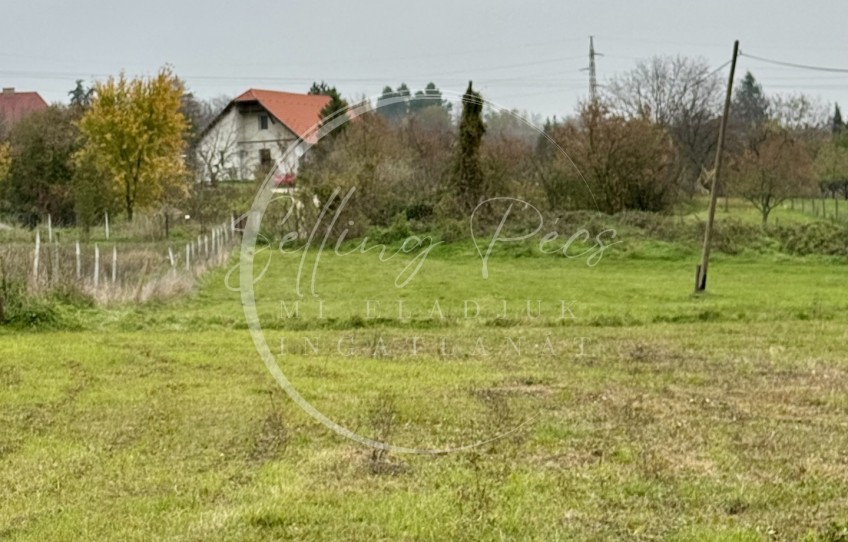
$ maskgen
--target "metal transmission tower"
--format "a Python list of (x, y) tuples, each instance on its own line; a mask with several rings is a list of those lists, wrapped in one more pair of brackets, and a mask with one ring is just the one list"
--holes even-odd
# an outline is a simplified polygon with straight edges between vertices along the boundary
[(589, 71), (590, 98), (593, 103), (597, 100), (597, 90), (596, 61), (596, 56), (604, 56), (601, 54), (596, 52), (594, 46), (594, 41), (593, 36), (589, 36), (590, 40), (589, 59), (589, 67), (580, 71)]

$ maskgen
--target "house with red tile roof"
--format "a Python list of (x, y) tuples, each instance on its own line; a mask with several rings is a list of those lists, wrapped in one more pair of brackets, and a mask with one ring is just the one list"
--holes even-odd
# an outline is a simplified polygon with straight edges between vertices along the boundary
[(46, 110), (48, 105), (37, 92), (16, 92), (14, 88), (8, 87), (1, 90), (0, 95), (0, 134), (6, 133), (18, 122), (33, 113)]
[(270, 171), (278, 161), (282, 161), (279, 173), (281, 184), (292, 184), (300, 155), (299, 147), (293, 147), (298, 141), (315, 142), (320, 121), (320, 111), (331, 101), (328, 96), (250, 89), (231, 101), (203, 132), (196, 151), (196, 157), (201, 166), (200, 180), (205, 182), (228, 180), (251, 180)]

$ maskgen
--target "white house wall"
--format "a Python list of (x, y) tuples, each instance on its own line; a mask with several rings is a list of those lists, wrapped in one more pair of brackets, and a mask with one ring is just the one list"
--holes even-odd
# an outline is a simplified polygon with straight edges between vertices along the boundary
[[(236, 105), (225, 112), (201, 139), (197, 149), (198, 158), (203, 166), (202, 180), (208, 182), (211, 178), (213, 170), (217, 171), (217, 180), (231, 180), (254, 179), (261, 163), (261, 149), (270, 149), (271, 159), (274, 164), (281, 160), (287, 150), (297, 139), (294, 133), (277, 121), (269, 114), (268, 130), (260, 130), (260, 112), (241, 113)], [(294, 159), (283, 165), (283, 173), (296, 172), (298, 160)]]
[[(297, 139), (296, 135), (279, 122), (269, 115), (268, 130), (260, 130), (260, 115), (263, 113), (255, 112), (240, 114), (242, 118), (241, 129), (241, 137), (239, 141), (239, 149), (242, 160), (242, 166), (249, 174), (252, 179), (261, 164), (260, 157), (260, 150), (265, 149), (271, 150), (271, 161), (276, 164), (283, 156), (288, 149)], [(296, 171), (296, 163), (283, 166), (291, 168), (291, 172)]]
[(202, 180), (208, 182), (216, 172), (218, 180), (231, 180), (248, 178), (243, 171), (238, 143), (241, 138), (241, 126), (239, 122), (238, 115), (233, 108), (222, 115), (203, 136), (197, 148), (197, 157), (202, 167)]

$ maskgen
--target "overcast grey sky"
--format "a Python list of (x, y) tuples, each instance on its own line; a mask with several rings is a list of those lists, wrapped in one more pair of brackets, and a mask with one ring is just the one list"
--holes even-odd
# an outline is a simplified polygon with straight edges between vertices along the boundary
[[(434, 0), (424, 2), (324, 0), (319, 1), (211, 0), (193, 3), (171, 0), (121, 2), (102, 0), (3, 0), (0, 24), (0, 85), (38, 91), (49, 101), (64, 101), (76, 78), (90, 80), (126, 70), (128, 74), (146, 74), (169, 62), (200, 97), (237, 94), (250, 87), (306, 92), (312, 80), (327, 80), (349, 97), (378, 94), (384, 85), (406, 82), (414, 91), (432, 80), (443, 89), (461, 92), (471, 78), (487, 98), (503, 106), (549, 115), (571, 115), (578, 99), (588, 93), (588, 75), (578, 70), (588, 65), (588, 35), (595, 34), (599, 81), (631, 68), (639, 59), (658, 54), (700, 56), (716, 67), (730, 58), (733, 39), (739, 38), (743, 52), (787, 61), (848, 68), (848, 0), (790, 2), (751, 0), (696, 2), (663, 0), (530, 2)], [(742, 57), (739, 72), (749, 69), (762, 81), (766, 92), (800, 91), (848, 106), (848, 74), (811, 72), (770, 65)]]

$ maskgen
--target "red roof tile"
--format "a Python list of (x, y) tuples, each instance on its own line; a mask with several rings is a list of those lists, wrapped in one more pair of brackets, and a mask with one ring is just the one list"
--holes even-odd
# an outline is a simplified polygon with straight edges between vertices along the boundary
[(3, 123), (8, 128), (32, 113), (48, 109), (48, 105), (37, 92), (10, 92), (5, 90), (0, 93), (0, 123)]
[(234, 99), (237, 103), (257, 102), (279, 121), (299, 137), (314, 140), (315, 133), (310, 134), (310, 130), (320, 123), (320, 112), (330, 101), (330, 97), (321, 95), (312, 95), (275, 91), (251, 89)]

